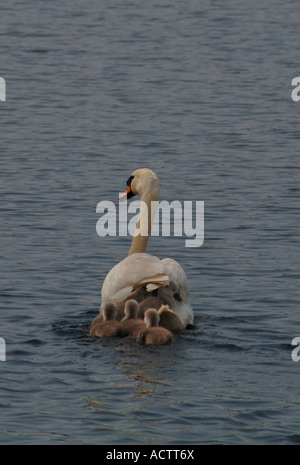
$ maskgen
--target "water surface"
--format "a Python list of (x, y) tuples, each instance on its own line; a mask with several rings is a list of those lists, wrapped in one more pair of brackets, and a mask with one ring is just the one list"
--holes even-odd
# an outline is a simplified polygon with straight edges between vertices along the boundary
[[(0, 154), (1, 180), (1, 337), (6, 339), (7, 361), (1, 362), (0, 435), (2, 444), (299, 444), (299, 364), (291, 359), (291, 340), (299, 334), (299, 104), (291, 100), (291, 80), (299, 74), (297, 2), (259, 1), (245, 3), (240, 1), (136, 2), (75, 2), (10, 2), (1, 8), (1, 76), (7, 80), (7, 102), (0, 102), (1, 135)], [(162, 347), (142, 347), (126, 339), (98, 341), (89, 337), (89, 324), (98, 311), (102, 281), (112, 266), (127, 255), (131, 238), (96, 236), (96, 204), (103, 199), (116, 201), (133, 169), (146, 166), (156, 171), (160, 179), (162, 200), (201, 200), (205, 202), (205, 240), (202, 248), (185, 248), (185, 237), (151, 237), (147, 252), (178, 260), (188, 274), (196, 328), (177, 334), (175, 344)]]

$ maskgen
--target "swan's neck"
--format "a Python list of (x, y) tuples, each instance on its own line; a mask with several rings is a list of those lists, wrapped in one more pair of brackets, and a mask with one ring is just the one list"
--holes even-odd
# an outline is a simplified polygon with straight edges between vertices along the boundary
[(146, 193), (141, 196), (141, 204), (139, 218), (137, 222), (136, 227), (135, 233), (133, 237), (130, 250), (128, 255), (135, 253), (141, 253), (145, 252), (151, 231), (152, 224), (156, 211), (158, 203), (159, 197), (159, 188), (155, 189), (157, 190), (151, 192), (150, 195)]

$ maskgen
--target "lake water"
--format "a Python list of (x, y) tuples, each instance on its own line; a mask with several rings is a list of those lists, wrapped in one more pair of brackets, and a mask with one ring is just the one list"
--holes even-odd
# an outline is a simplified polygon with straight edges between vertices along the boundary
[[(291, 80), (299, 74), (299, 18), (297, 1), (207, 1), (81, 1), (12, 1), (1, 7), (1, 76), (6, 80), (6, 102), (0, 102), (1, 242), (1, 317), (0, 336), (6, 341), (6, 361), (0, 362), (0, 440), (2, 444), (300, 444), (300, 364), (292, 360), (292, 338), (300, 336), (299, 207), (300, 102), (291, 100)], [(156, 171), (160, 178), (161, 199), (205, 201), (205, 240), (201, 248), (187, 248), (183, 237), (151, 237), (146, 251), (160, 257), (172, 257), (180, 262), (189, 279), (196, 328), (180, 332), (171, 346), (145, 347), (127, 339), (99, 340), (89, 337), (89, 324), (98, 312), (102, 282), (110, 268), (127, 255), (132, 237), (98, 237), (96, 206), (102, 200), (116, 201), (133, 169), (146, 166)]]

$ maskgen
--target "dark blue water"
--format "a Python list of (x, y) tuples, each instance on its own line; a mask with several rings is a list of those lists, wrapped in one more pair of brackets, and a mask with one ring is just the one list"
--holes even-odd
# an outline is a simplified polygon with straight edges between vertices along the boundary
[[(0, 102), (1, 242), (1, 317), (0, 336), (6, 340), (6, 362), (0, 362), (0, 442), (8, 444), (299, 444), (299, 376), (300, 364), (291, 359), (293, 337), (300, 336), (299, 235), (299, 193), (300, 104), (291, 100), (291, 80), (300, 74), (298, 45), (300, 37), (296, 1), (175, 1), (119, 2), (12, 1), (1, 7), (1, 55), (0, 76), (6, 79), (7, 102)], [(99, 310), (101, 285), (108, 270), (128, 254), (131, 237), (99, 237), (96, 232), (96, 204), (104, 199), (116, 201), (133, 169), (146, 166), (156, 171), (160, 179), (162, 200), (201, 200), (205, 202), (205, 241), (201, 248), (187, 248), (183, 237), (151, 237), (147, 251), (161, 257), (172, 257), (180, 262), (189, 278), (196, 328), (179, 333), (173, 345), (149, 348), (125, 339), (99, 341), (89, 337), (89, 324)]]

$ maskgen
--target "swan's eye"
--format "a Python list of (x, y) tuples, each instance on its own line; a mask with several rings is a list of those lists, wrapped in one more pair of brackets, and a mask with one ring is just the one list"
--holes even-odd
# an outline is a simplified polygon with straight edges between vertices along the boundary
[(127, 186), (130, 186), (132, 181), (134, 177), (132, 174), (128, 179), (127, 182)]

